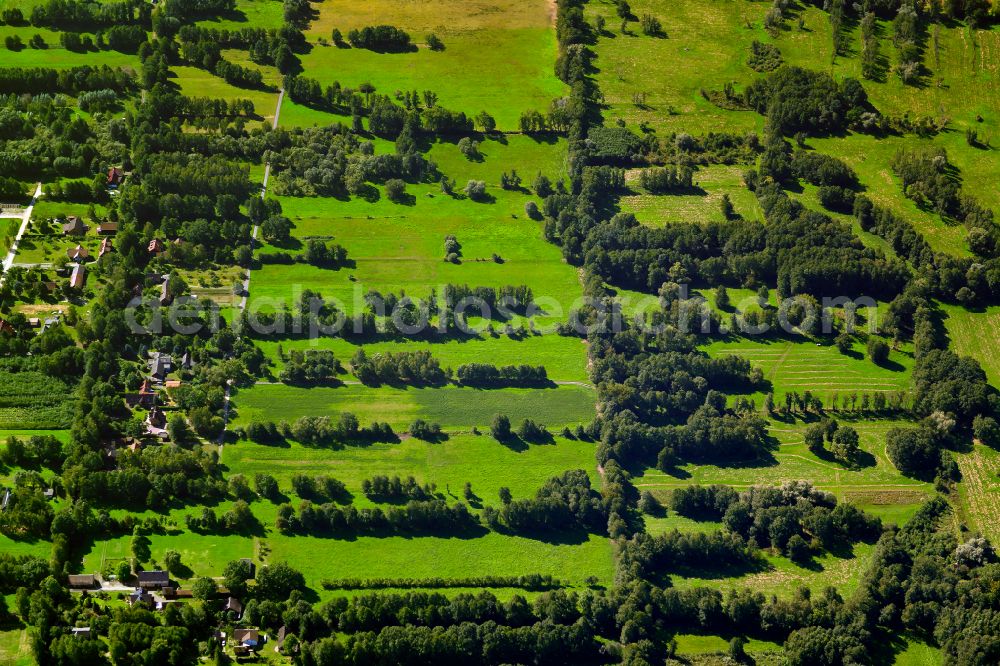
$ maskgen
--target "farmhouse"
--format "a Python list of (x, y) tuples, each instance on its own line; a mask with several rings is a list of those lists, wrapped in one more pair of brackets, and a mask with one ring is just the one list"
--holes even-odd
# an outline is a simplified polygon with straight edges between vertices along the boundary
[(112, 235), (117, 233), (119, 226), (117, 222), (105, 221), (98, 225), (97, 231), (98, 233), (104, 235)]
[(71, 589), (93, 589), (96, 585), (96, 576), (92, 574), (71, 575), (68, 576), (68, 584)]
[(78, 216), (69, 216), (66, 218), (67, 222), (62, 225), (64, 235), (82, 235), (86, 233), (87, 227)]
[(83, 261), (89, 257), (89, 250), (81, 245), (78, 245), (73, 248), (67, 250), (67, 255), (71, 260), (79, 262)]
[(238, 619), (242, 616), (243, 608), (242, 604), (237, 598), (233, 597), (229, 597), (226, 602), (224, 609), (226, 611), (230, 611), (234, 612), (237, 619)]
[(119, 167), (112, 167), (108, 170), (107, 179), (107, 186), (110, 188), (118, 188), (125, 179), (125, 172)]
[(0, 333), (12, 335), (16, 333), (14, 327), (8, 322), (6, 320), (0, 319)]
[(169, 355), (159, 352), (152, 352), (149, 363), (151, 376), (153, 380), (162, 382), (173, 369), (172, 359)]
[(162, 570), (151, 570), (149, 571), (142, 571), (138, 573), (138, 577), (139, 587), (145, 590), (152, 589), (159, 589), (169, 585), (169, 572)]
[(258, 629), (235, 629), (233, 632), (233, 639), (237, 644), (248, 648), (255, 649), (258, 647), (260, 640), (260, 635)]
[(99, 251), (99, 258), (100, 258), (114, 250), (114, 248), (110, 238), (106, 237), (102, 239)]
[(69, 282), (69, 286), (73, 289), (82, 289), (86, 280), (86, 270), (82, 264), (76, 264), (73, 268)]
[(148, 253), (153, 254), (158, 254), (164, 251), (165, 247), (163, 241), (153, 238), (155, 239), (151, 240), (148, 246)]
[(75, 627), (71, 628), (72, 635), (76, 638), (90, 638), (92, 635), (91, 629), (88, 625), (88, 627)]

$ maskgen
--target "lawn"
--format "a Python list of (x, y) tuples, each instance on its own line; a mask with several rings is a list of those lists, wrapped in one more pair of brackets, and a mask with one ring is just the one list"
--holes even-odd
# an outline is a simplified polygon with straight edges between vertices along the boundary
[(515, 425), (525, 418), (530, 418), (553, 429), (590, 422), (594, 415), (595, 391), (579, 386), (562, 386), (551, 389), (514, 389), (484, 390), (454, 387), (436, 388), (373, 388), (351, 385), (336, 388), (320, 387), (304, 388), (276, 384), (258, 386), (242, 390), (232, 399), (236, 414), (235, 425), (244, 425), (255, 420), (292, 421), (302, 416), (333, 416), (343, 411), (353, 411), (364, 425), (376, 420), (387, 422), (397, 431), (403, 431), (417, 418), (439, 423), (447, 430), (467, 430), (475, 426), (486, 428), (497, 413), (507, 414)]
[(725, 165), (711, 165), (694, 172), (695, 191), (691, 193), (659, 195), (649, 194), (638, 189), (638, 171), (627, 172), (626, 178), (637, 191), (620, 198), (619, 203), (622, 212), (633, 213), (640, 222), (647, 225), (657, 227), (674, 222), (696, 223), (725, 222), (720, 206), (723, 195), (728, 193), (737, 213), (745, 219), (763, 221), (763, 214), (755, 197), (742, 183), (742, 172), (745, 167)]
[[(325, 86), (337, 81), (353, 89), (363, 82), (371, 82), (379, 92), (391, 95), (400, 90), (434, 90), (441, 106), (473, 115), (485, 110), (495, 117), (501, 130), (516, 130), (521, 112), (531, 109), (546, 111), (552, 99), (566, 94), (566, 88), (555, 76), (552, 68), (558, 54), (551, 5), (547, 1), (479, 0), (470, 3), (454, 0), (420, 3), (397, 0), (374, 0), (360, 4), (343, 0), (327, 0), (319, 6), (319, 18), (312, 23), (306, 34), (314, 44), (311, 52), (301, 57), (305, 75), (319, 80)], [(320, 36), (330, 42), (334, 27), (346, 35), (351, 29), (388, 22), (407, 31), (420, 47), (408, 53), (378, 53), (367, 50), (318, 45)], [(426, 35), (433, 32), (444, 42), (445, 50), (435, 52), (423, 46)]]

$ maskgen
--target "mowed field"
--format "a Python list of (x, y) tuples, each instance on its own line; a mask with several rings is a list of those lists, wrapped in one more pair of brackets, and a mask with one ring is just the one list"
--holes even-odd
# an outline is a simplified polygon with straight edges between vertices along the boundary
[(841, 396), (852, 393), (902, 391), (907, 390), (913, 362), (912, 354), (908, 349), (892, 350), (887, 363), (881, 366), (874, 364), (864, 356), (864, 347), (856, 342), (850, 355), (841, 354), (833, 344), (820, 344), (806, 339), (766, 338), (739, 338), (732, 341), (720, 341), (703, 346), (710, 355), (735, 354), (747, 359), (764, 372), (764, 376), (772, 385), (776, 404), (781, 405), (785, 394), (793, 391), (801, 394), (807, 390), (821, 398), (827, 405), (834, 392)]
[[(744, 466), (684, 465), (673, 475), (652, 469), (640, 472), (633, 481), (640, 491), (649, 491), (667, 505), (673, 489), (694, 484), (703, 485), (726, 484), (740, 491), (755, 485), (778, 485), (787, 481), (808, 480), (818, 488), (835, 494), (840, 502), (849, 502), (889, 523), (903, 525), (934, 492), (933, 485), (902, 476), (887, 458), (885, 451), (885, 433), (889, 428), (913, 426), (911, 422), (841, 419), (840, 423), (858, 429), (863, 454), (858, 468), (849, 469), (831, 457), (817, 457), (804, 444), (805, 423), (771, 420), (769, 432), (774, 439), (774, 449), (767, 458)], [(832, 585), (846, 597), (856, 589), (874, 554), (874, 544), (856, 543), (849, 551), (821, 554), (804, 566), (763, 550), (759, 567), (722, 577), (711, 570), (687, 570), (671, 576), (674, 585), (680, 587), (713, 586), (724, 590), (746, 587), (785, 597), (791, 596), (797, 587), (805, 586), (817, 593)], [(654, 534), (674, 529), (682, 531), (708, 531), (721, 529), (721, 522), (695, 521), (668, 511), (665, 518), (646, 518), (647, 530)]]
[(737, 214), (748, 220), (763, 220), (763, 214), (754, 196), (742, 182), (743, 166), (711, 165), (695, 171), (694, 181), (697, 189), (692, 193), (659, 195), (643, 192), (638, 184), (638, 171), (627, 172), (626, 177), (634, 191), (619, 200), (621, 211), (634, 214), (638, 220), (644, 224), (656, 227), (675, 222), (700, 223), (725, 221), (720, 208), (723, 195), (729, 195)]
[(375, 421), (388, 422), (397, 432), (405, 430), (416, 418), (438, 423), (446, 430), (469, 430), (473, 427), (487, 428), (495, 414), (506, 414), (515, 425), (527, 417), (555, 429), (589, 422), (594, 416), (595, 390), (586, 386), (568, 385), (545, 389), (507, 389), (485, 390), (452, 386), (440, 388), (374, 388), (356, 385), (337, 387), (294, 387), (281, 384), (259, 385), (242, 390), (233, 399), (237, 425), (244, 425), (253, 421), (292, 421), (303, 416), (333, 416), (343, 412), (352, 412), (365, 424)]
[[(496, 117), (499, 130), (517, 130), (520, 114), (527, 109), (547, 110), (552, 99), (565, 95), (565, 86), (554, 76), (553, 67), (558, 52), (553, 26), (555, 2), (498, 0), (415, 2), (403, 0), (372, 0), (361, 4), (344, 0), (327, 0), (318, 6), (319, 16), (306, 32), (313, 49), (302, 57), (303, 75), (319, 80), (325, 86), (337, 81), (352, 88), (369, 81), (380, 93), (392, 95), (395, 91), (435, 90), (441, 106), (474, 115), (484, 110)], [(330, 41), (334, 27), (346, 36), (351, 29), (388, 22), (407, 31), (418, 48), (406, 53), (384, 53), (318, 44), (319, 37)], [(426, 34), (435, 33), (445, 44), (444, 51), (432, 51), (424, 45)]]

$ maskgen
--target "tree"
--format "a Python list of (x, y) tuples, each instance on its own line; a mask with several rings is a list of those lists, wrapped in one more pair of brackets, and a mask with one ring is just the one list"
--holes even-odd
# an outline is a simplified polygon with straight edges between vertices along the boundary
[(490, 134), (496, 130), (496, 120), (487, 112), (482, 110), (475, 118), (475, 122), (476, 124), (484, 134)]
[(231, 595), (237, 597), (243, 597), (246, 593), (247, 588), (246, 581), (252, 578), (251, 563), (241, 560), (232, 560), (225, 566), (223, 574), (223, 583), (229, 590)]
[(728, 652), (729, 658), (738, 663), (743, 662), (746, 658), (745, 645), (746, 641), (742, 637), (736, 636), (730, 640)]
[(857, 432), (853, 427), (847, 426), (842, 426), (837, 429), (832, 438), (831, 451), (836, 457), (849, 462), (853, 462), (860, 451), (859, 440), (859, 436)]
[(214, 598), (218, 592), (218, 587), (214, 579), (207, 577), (200, 577), (192, 584), (192, 593), (195, 598), (202, 601), (207, 601)]
[(385, 190), (387, 198), (394, 203), (400, 203), (405, 200), (406, 192), (406, 183), (399, 179), (388, 179), (385, 184)]
[(663, 508), (659, 501), (646, 489), (640, 496), (638, 507), (641, 512), (651, 516), (657, 516), (661, 514)]
[(979, 415), (974, 418), (973, 423), (973, 433), (975, 438), (985, 445), (994, 448), (1000, 448), (1000, 426), (993, 417)]
[(720, 210), (725, 220), (732, 220), (736, 218), (736, 212), (728, 193), (723, 195), (720, 201)]
[(172, 549), (166, 551), (163, 558), (163, 563), (168, 572), (176, 573), (182, 566), (180, 553)]
[(279, 562), (261, 568), (257, 574), (254, 593), (257, 598), (281, 602), (287, 600), (293, 590), (305, 590), (304, 576), (285, 562)]
[(870, 336), (867, 343), (867, 353), (870, 360), (877, 365), (882, 365), (888, 360), (889, 352), (889, 347), (884, 341), (874, 336)]
[(263, 473), (257, 473), (254, 478), (255, 490), (260, 496), (270, 500), (278, 499), (279, 491), (278, 484), (275, 478), (271, 475)]
[(491, 426), (491, 435), (498, 441), (503, 442), (509, 440), (512, 434), (510, 421), (506, 415), (499, 414), (494, 417)]
[(548, 177), (541, 173), (539, 173), (533, 184), (533, 188), (537, 196), (543, 199), (549, 196), (553, 193), (552, 182)]
[(786, 547), (786, 554), (791, 560), (797, 563), (802, 563), (808, 560), (811, 554), (810, 549), (806, 541), (799, 534), (795, 534), (789, 538)]
[(853, 344), (852, 336), (848, 332), (843, 332), (836, 337), (835, 344), (840, 354), (847, 354), (852, 350)]
[(728, 292), (724, 285), (720, 285), (715, 289), (714, 296), (715, 294), (716, 307), (722, 310), (728, 310), (731, 304)]
[(124, 583), (132, 578), (132, 570), (131, 566), (127, 560), (123, 560), (118, 563), (115, 573), (120, 583)]
[(426, 36), (426, 42), (429, 48), (433, 51), (443, 51), (445, 47), (444, 44), (438, 36), (433, 33), (431, 33)]
[(806, 445), (813, 454), (818, 454), (824, 450), (824, 441), (825, 429), (823, 424), (819, 423), (813, 423), (806, 428), (804, 436)]
[(478, 201), (486, 199), (486, 183), (481, 180), (470, 179), (464, 189), (465, 194), (471, 199)]
[(512, 494), (509, 488), (504, 486), (500, 488), (498, 492), (499, 498), (502, 504), (509, 504), (512, 500)]
[(168, 421), (167, 432), (173, 442), (181, 444), (188, 442), (192, 439), (192, 432), (187, 420), (182, 414), (173, 414)]

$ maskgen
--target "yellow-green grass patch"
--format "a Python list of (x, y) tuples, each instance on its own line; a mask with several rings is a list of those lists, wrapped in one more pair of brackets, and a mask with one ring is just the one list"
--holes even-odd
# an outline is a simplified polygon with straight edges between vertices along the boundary
[(488, 362), (498, 366), (527, 364), (545, 366), (549, 379), (559, 382), (588, 382), (586, 369), (587, 359), (587, 347), (581, 339), (550, 334), (513, 338), (501, 334), (494, 338), (484, 334), (476, 337), (468, 336), (448, 337), (438, 341), (412, 340), (355, 343), (340, 337), (320, 337), (303, 340), (288, 339), (280, 342), (261, 340), (256, 343), (272, 362), (271, 371), (277, 376), (284, 364), (278, 353), (278, 345), (286, 353), (298, 349), (321, 349), (331, 351), (346, 365), (357, 350), (363, 348), (367, 354), (427, 350), (445, 367), (456, 369), (463, 364)]
[(551, 444), (531, 444), (513, 447), (500, 443), (487, 434), (478, 435), (465, 434), (452, 436), (440, 442), (428, 442), (409, 437), (397, 443), (379, 443), (366, 446), (350, 446), (336, 449), (304, 447), (296, 443), (273, 447), (243, 440), (223, 448), (223, 461), (232, 473), (245, 474), (250, 480), (257, 472), (274, 475), (284, 492), (291, 494), (290, 481), (295, 474), (329, 475), (345, 483), (356, 505), (370, 505), (362, 493), (362, 482), (377, 475), (399, 476), (405, 478), (412, 475), (421, 483), (433, 483), (449, 503), (459, 501), (464, 483), (470, 482), (476, 494), (485, 505), (497, 505), (499, 488), (507, 486), (516, 498), (530, 498), (549, 479), (571, 469), (587, 469), (595, 486), (600, 483), (594, 461), (594, 443), (556, 437)]
[[(597, 82), (609, 107), (605, 113), (606, 122), (622, 119), (634, 127), (644, 122), (660, 132), (680, 131), (696, 134), (722, 130), (739, 133), (762, 130), (764, 118), (751, 111), (725, 111), (701, 97), (701, 89), (720, 89), (728, 82), (750, 79), (752, 72), (745, 64), (750, 42), (766, 35), (760, 24), (767, 6), (744, 0), (710, 3), (682, 0), (665, 5), (653, 0), (637, 0), (630, 3), (632, 13), (638, 17), (648, 13), (661, 21), (666, 37), (644, 36), (637, 21), (628, 23), (629, 34), (622, 34), (615, 4), (609, 0), (588, 3), (587, 14), (592, 23), (596, 16), (605, 16), (606, 30), (595, 45)], [(645, 99), (634, 99), (637, 93)]]
[(258, 385), (241, 391), (232, 399), (237, 413), (235, 425), (244, 425), (256, 420), (293, 421), (302, 416), (334, 416), (345, 411), (355, 413), (363, 424), (378, 421), (388, 422), (398, 431), (403, 431), (417, 418), (439, 423), (447, 430), (479, 428), (487, 428), (495, 414), (506, 414), (515, 425), (528, 417), (553, 429), (590, 422), (594, 415), (595, 391), (589, 388), (571, 385), (548, 389), (508, 389), (486, 390), (453, 387), (433, 388), (373, 388), (356, 385), (302, 388), (280, 384)]
[(696, 223), (725, 222), (721, 209), (722, 196), (728, 194), (737, 213), (746, 219), (763, 221), (763, 214), (755, 197), (742, 183), (742, 172), (745, 167), (726, 165), (711, 165), (695, 171), (694, 182), (700, 192), (677, 194), (656, 195), (640, 191), (638, 184), (638, 169), (625, 174), (635, 192), (620, 198), (619, 203), (622, 212), (633, 213), (642, 224), (659, 227), (673, 222)]
[[(325, 86), (337, 81), (354, 88), (369, 81), (383, 94), (393, 94), (398, 90), (434, 90), (441, 106), (473, 115), (485, 110), (495, 117), (501, 130), (517, 130), (520, 114), (527, 109), (547, 110), (552, 99), (564, 95), (567, 88), (554, 76), (553, 65), (557, 56), (556, 36), (552, 26), (552, 5), (544, 0), (517, 2), (510, 0), (481, 0), (471, 3), (452, 0), (418, 3), (395, 0), (377, 0), (360, 4), (339, 0), (328, 0), (319, 6), (319, 16), (307, 30), (314, 48), (302, 57), (303, 75), (318, 79)], [(420, 48), (408, 53), (376, 53), (368, 50), (318, 45), (320, 36), (329, 41), (334, 27), (346, 36), (351, 29), (388, 22), (407, 31)], [(445, 44), (445, 50), (434, 52), (422, 45), (427, 34), (434, 32)]]

